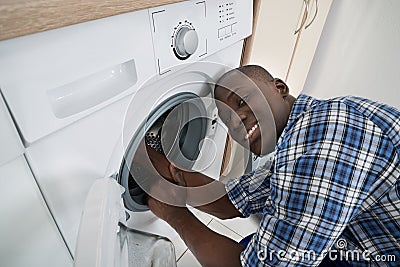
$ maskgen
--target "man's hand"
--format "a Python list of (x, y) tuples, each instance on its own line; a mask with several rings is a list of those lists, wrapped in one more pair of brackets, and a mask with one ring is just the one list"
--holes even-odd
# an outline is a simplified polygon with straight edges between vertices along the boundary
[[(180, 236), (202, 265), (203, 266), (241, 266), (240, 261), (240, 254), (245, 247), (230, 239), (214, 232), (196, 218), (189, 210), (186, 206), (187, 196), (186, 186), (193, 182), (193, 185), (202, 185), (207, 184), (213, 180), (199, 173), (196, 174), (192, 173), (192, 179), (184, 180), (190, 173), (186, 173), (170, 164), (168, 169), (170, 178), (170, 185), (167, 189), (165, 179), (161, 178), (151, 186), (150, 193), (147, 197), (147, 204), (151, 211), (157, 216), (168, 223)], [(214, 210), (216, 204), (216, 209), (225, 211), (233, 208), (237, 214), (238, 212), (225, 196), (212, 204), (206, 206), (204, 210)]]
[(154, 175), (158, 175), (163, 177), (169, 180), (172, 179), (169, 169), (170, 162), (168, 160), (164, 155), (156, 151), (150, 147), (145, 144), (143, 139), (136, 152), (133, 160), (131, 164), (140, 166), (150, 172)]
[[(222, 235), (216, 233), (211, 230), (194, 216), (184, 204), (186, 201), (186, 190), (182, 191), (174, 190), (168, 192), (159, 187), (155, 187), (154, 190), (163, 190), (163, 198), (172, 197), (179, 201), (182, 206), (176, 206), (164, 203), (150, 196), (148, 198), (148, 205), (154, 214), (168, 223), (180, 236), (191, 251), (203, 266), (233, 266), (231, 267), (241, 266), (240, 261), (240, 253), (243, 251), (244, 247), (238, 243)], [(169, 170), (174, 183), (185, 188), (186, 182), (183, 176), (183, 172), (175, 167), (171, 163)]]
[(156, 151), (150, 147), (146, 145), (146, 150), (147, 154), (150, 159), (153, 166), (160, 175), (169, 180), (172, 179), (169, 169), (170, 163), (166, 156)]
[(186, 200), (187, 196), (186, 189), (186, 182), (183, 176), (183, 172), (171, 164), (169, 166), (169, 171), (171, 179), (170, 182), (176, 185), (171, 189), (167, 190), (158, 183), (154, 184), (151, 189), (150, 195), (148, 197), (148, 205), (151, 211), (157, 216), (167, 222), (171, 222), (172, 219), (178, 218), (188, 211), (186, 207)]

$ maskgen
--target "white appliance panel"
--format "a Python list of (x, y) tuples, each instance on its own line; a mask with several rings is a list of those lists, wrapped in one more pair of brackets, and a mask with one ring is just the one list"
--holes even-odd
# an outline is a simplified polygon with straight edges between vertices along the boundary
[(100, 109), (137, 90), (141, 84), (155, 73), (152, 44), (148, 14), (147, 9), (137, 12), (120, 15), (17, 38), (0, 42), (0, 87), (2, 91), (27, 145)]
[(26, 266), (39, 267), (47, 266), (68, 267), (72, 265), (72, 258), (50, 214), (24, 157), (20, 156), (0, 167), (0, 181), (1, 185), (0, 190), (1, 199), (0, 204), (1, 217), (0, 222), (0, 258), (1, 266), (14, 267)]
[(19, 135), (15, 127), (1, 94), (0, 95), (0, 130), (1, 128), (0, 135), (0, 166), (22, 154), (23, 154), (24, 150), (23, 146), (19, 137)]

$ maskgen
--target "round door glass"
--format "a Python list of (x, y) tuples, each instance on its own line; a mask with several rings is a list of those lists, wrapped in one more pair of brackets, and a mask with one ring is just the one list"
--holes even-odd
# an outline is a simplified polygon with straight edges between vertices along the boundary
[(182, 169), (191, 170), (200, 153), (202, 143), (206, 135), (208, 121), (207, 114), (204, 104), (198, 96), (192, 93), (182, 93), (171, 97), (155, 108), (146, 120), (142, 124), (132, 138), (125, 154), (124, 159), (119, 172), (119, 183), (127, 189), (123, 195), (123, 197), (126, 208), (133, 211), (141, 211), (148, 210), (145, 198), (146, 194), (141, 188), (146, 186), (147, 179), (152, 175), (143, 165), (141, 161), (145, 156), (140, 155), (140, 148), (145, 144), (159, 153), (163, 154), (178, 167)]

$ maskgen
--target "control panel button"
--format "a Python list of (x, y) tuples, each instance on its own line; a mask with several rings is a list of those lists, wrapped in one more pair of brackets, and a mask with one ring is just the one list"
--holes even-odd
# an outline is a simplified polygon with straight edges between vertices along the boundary
[(181, 26), (176, 33), (174, 40), (174, 50), (175, 54), (178, 58), (183, 60), (188, 58), (189, 57), (193, 54), (194, 54), (197, 49), (199, 41), (197, 33), (194, 29), (186, 25)]
[(231, 26), (230, 25), (226, 27), (225, 28), (225, 34), (230, 34), (231, 32)]
[(231, 26), (231, 30), (233, 34), (234, 33), (238, 32), (238, 24), (237, 23), (233, 23)]
[(225, 34), (225, 28), (222, 28), (218, 30), (218, 36), (219, 38), (224, 36)]

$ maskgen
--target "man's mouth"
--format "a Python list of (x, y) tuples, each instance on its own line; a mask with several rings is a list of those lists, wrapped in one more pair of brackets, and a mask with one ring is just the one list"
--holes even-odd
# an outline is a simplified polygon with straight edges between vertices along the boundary
[(252, 127), (252, 128), (248, 130), (247, 135), (246, 133), (245, 138), (246, 140), (250, 139), (253, 134), (258, 127), (259, 127), (258, 122)]

